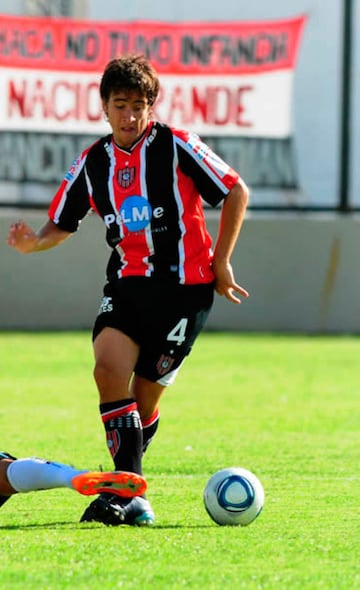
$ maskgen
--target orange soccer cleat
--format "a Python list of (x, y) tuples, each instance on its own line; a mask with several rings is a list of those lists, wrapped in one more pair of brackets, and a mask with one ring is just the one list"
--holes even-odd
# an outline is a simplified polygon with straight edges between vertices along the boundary
[(79, 474), (73, 477), (72, 482), (73, 488), (81, 494), (86, 495), (91, 495), (103, 493), (109, 493), (128, 498), (143, 495), (147, 488), (147, 481), (140, 475), (135, 473), (123, 471), (103, 472), (96, 472), (90, 471)]

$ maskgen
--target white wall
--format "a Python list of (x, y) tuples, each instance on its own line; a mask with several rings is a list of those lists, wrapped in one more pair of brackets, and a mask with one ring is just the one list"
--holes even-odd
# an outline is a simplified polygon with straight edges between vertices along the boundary
[[(304, 215), (289, 215), (280, 219), (267, 215), (250, 215), (245, 222), (233, 259), (233, 265), (238, 282), (250, 291), (250, 298), (239, 307), (218, 296), (207, 325), (207, 329), (245, 331), (360, 333), (360, 270), (355, 253), (360, 247), (360, 216), (340, 217), (326, 214)], [(24, 256), (6, 246), (5, 241), (8, 225), (17, 218), (17, 211), (3, 211), (0, 215), (0, 274), (2, 278), (0, 293), (0, 329), (90, 329), (99, 306), (108, 252), (104, 239), (102, 223), (94, 215), (84, 221), (79, 232), (55, 250)], [(28, 212), (22, 216), (36, 228), (44, 221), (44, 214)], [(209, 229), (215, 238), (219, 212), (209, 212), (207, 216)]]

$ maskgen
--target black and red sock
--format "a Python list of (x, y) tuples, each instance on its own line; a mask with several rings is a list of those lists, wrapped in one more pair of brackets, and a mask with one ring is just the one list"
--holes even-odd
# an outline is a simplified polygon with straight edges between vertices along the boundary
[(142, 426), (136, 402), (132, 397), (127, 399), (104, 403), (100, 404), (100, 411), (106, 434), (108, 448), (113, 459), (116, 470), (129, 471), (140, 474), (142, 474), (142, 465), (141, 461), (143, 444), (143, 435)]
[(153, 414), (147, 420), (142, 420), (143, 434), (143, 452), (144, 454), (153, 439), (155, 435), (159, 425), (160, 413), (158, 407)]

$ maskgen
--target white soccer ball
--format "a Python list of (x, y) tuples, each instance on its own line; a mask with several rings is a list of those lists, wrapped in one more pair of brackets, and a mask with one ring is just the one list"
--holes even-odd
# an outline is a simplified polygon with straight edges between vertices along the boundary
[(218, 470), (208, 481), (205, 488), (203, 497), (206, 510), (211, 518), (219, 525), (236, 525), (245, 526), (254, 521), (261, 511), (264, 505), (265, 495), (263, 487), (260, 481), (253, 473), (246, 469), (239, 467), (232, 467)]

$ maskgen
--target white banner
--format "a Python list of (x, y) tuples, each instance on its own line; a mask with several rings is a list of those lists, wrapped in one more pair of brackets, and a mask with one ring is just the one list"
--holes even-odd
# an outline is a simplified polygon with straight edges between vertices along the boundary
[(19, 17), (0, 15), (0, 130), (101, 135), (111, 131), (103, 118), (99, 94), (99, 84), (103, 68), (109, 59), (124, 52), (141, 52), (146, 54), (159, 73), (161, 90), (155, 109), (155, 116), (168, 124), (192, 129), (201, 135), (216, 136), (258, 137), (279, 139), (291, 136), (292, 129), (291, 118), (292, 85), (301, 33), (305, 22), (304, 15), (291, 19), (265, 22), (173, 23), (156, 22), (112, 23), (59, 19)]
[[(293, 76), (291, 71), (284, 71), (238, 77), (199, 76), (196, 80), (185, 76), (163, 76), (161, 93), (155, 107), (155, 117), (174, 126), (196, 129), (203, 135), (227, 135), (250, 137), (267, 137), (280, 138), (289, 136), (291, 129), (290, 100)], [(89, 132), (101, 135), (111, 131), (104, 119), (99, 96), (98, 76), (87, 73), (59, 72), (23, 71), (1, 68), (0, 73), (0, 111), (1, 129), (9, 131), (34, 131), (84, 134)]]

